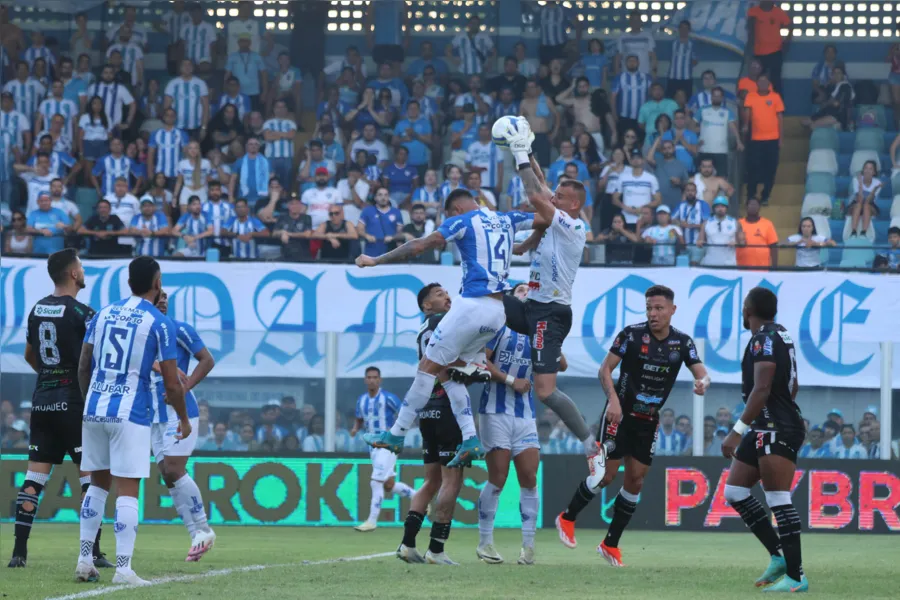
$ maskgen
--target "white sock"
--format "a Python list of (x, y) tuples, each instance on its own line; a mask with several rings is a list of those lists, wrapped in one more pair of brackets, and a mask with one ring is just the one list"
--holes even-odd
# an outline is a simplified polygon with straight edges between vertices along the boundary
[(405, 397), (399, 413), (391, 429), (390, 434), (397, 436), (404, 436), (411, 427), (417, 416), (419, 410), (424, 407), (430, 397), (436, 377), (427, 373), (421, 371), (417, 371), (415, 378)]
[(381, 508), (382, 502), (384, 495), (384, 483), (372, 480), (370, 481), (372, 496), (370, 506), (370, 512), (367, 521), (374, 524), (377, 523)]
[(453, 413), (462, 434), (463, 440), (476, 436), (476, 430), (471, 408), (470, 399), (466, 387), (462, 384), (455, 381), (449, 380), (446, 382), (442, 382), (442, 386), (446, 392), (450, 401)]
[(125, 496), (119, 496), (116, 501), (116, 511), (114, 527), (116, 542), (116, 564), (117, 570), (132, 571), (131, 560), (133, 555), (139, 519), (137, 498)]
[(534, 547), (534, 542), (536, 527), (536, 523), (539, 507), (539, 500), (538, 493), (536, 488), (522, 488), (520, 491), (520, 510), (522, 522), (522, 529), (523, 547)]
[(498, 506), (501, 489), (487, 481), (481, 491), (478, 502), (478, 512), (479, 518), (478, 525), (479, 529), (480, 545), (493, 544), (493, 533), (495, 516)]
[(93, 563), (93, 548), (97, 533), (100, 528), (105, 510), (105, 505), (109, 492), (92, 485), (88, 489), (83, 500), (80, 515), (80, 549), (79, 562)]
[(392, 492), (403, 497), (411, 498), (415, 494), (416, 490), (404, 483), (396, 480)]
[(174, 486), (169, 490), (178, 513), (181, 517), (191, 538), (197, 530), (205, 531), (209, 529), (205, 509), (199, 488), (189, 474), (186, 474), (175, 482)]

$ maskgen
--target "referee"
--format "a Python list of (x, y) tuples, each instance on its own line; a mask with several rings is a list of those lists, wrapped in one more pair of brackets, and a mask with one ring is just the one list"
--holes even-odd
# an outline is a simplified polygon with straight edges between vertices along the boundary
[[(32, 401), (31, 436), (29, 442), (29, 460), (25, 480), (18, 493), (16, 504), (15, 539), (13, 554), (8, 566), (12, 568), (26, 567), (27, 544), (42, 492), (50, 477), (53, 465), (61, 464), (67, 453), (79, 467), (81, 463), (83, 401), (76, 374), (86, 327), (96, 311), (76, 300), (78, 292), (85, 287), (84, 270), (75, 250), (70, 248), (52, 254), (48, 260), (48, 272), (55, 286), (52, 294), (40, 300), (29, 313), (24, 358), (38, 375)], [(113, 567), (99, 550), (100, 531), (98, 531), (93, 550), (94, 566), (99, 567)], [(90, 484), (90, 475), (82, 471), (79, 476), (83, 495)]]

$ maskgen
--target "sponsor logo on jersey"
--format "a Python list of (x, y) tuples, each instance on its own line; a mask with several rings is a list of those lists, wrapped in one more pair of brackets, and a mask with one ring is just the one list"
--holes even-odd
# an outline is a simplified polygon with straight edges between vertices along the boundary
[(637, 394), (635, 399), (640, 402), (653, 405), (658, 404), (662, 404), (664, 398), (642, 394)]
[(655, 373), (670, 373), (670, 367), (666, 365), (662, 365), (644, 364), (643, 366), (643, 370)]
[(539, 350), (544, 348), (544, 333), (547, 328), (547, 321), (538, 321), (536, 324), (536, 330), (534, 342), (534, 348)]
[(489, 326), (481, 326), (479, 329), (479, 334), (495, 334), (497, 333), (497, 329)]
[(773, 356), (773, 341), (771, 337), (767, 337), (764, 343), (762, 351), (763, 351), (763, 355), (768, 356)]
[(111, 384), (103, 382), (94, 382), (91, 386), (91, 391), (101, 393), (108, 393), (112, 395), (125, 395), (129, 394), (131, 389), (130, 386), (122, 384)]
[(418, 413), (419, 419), (426, 419), (437, 420), (441, 418), (441, 409), (434, 409), (432, 410), (423, 410)]
[(678, 346), (680, 342), (679, 340), (675, 339), (668, 341), (668, 345), (673, 346)]
[(614, 438), (617, 434), (619, 423), (609, 422), (606, 427), (606, 431), (607, 435)]
[(44, 404), (36, 405), (31, 408), (32, 412), (45, 412), (68, 411), (68, 403), (64, 401), (50, 404)]
[(123, 419), (119, 417), (113, 417), (93, 415), (84, 415), (83, 418), (83, 422), (96, 423), (122, 423)]
[(789, 344), (792, 345), (793, 343), (792, 337), (790, 335), (787, 331), (778, 331), (779, 336), (781, 337), (785, 344)]
[(65, 310), (65, 305), (51, 306), (37, 304), (34, 308), (34, 317), (53, 318), (59, 318), (63, 317)]
[(641, 354), (645, 355), (649, 353), (649, 347), (646, 345), (642, 345), (641, 348)]

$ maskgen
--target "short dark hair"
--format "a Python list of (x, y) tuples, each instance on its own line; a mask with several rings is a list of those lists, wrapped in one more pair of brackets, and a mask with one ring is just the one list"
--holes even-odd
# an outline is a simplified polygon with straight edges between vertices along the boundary
[(365, 369), (365, 375), (369, 375), (368, 374), (373, 371), (376, 372), (379, 377), (381, 376), (381, 372), (379, 368), (375, 366), (370, 366)]
[(675, 411), (670, 407), (665, 407), (660, 411), (660, 415), (667, 413), (667, 412), (672, 414), (673, 416), (675, 415)]
[(709, 69), (706, 69), (701, 75), (701, 79), (707, 75), (707, 74), (711, 75), (715, 78), (716, 78), (716, 74), (713, 70)]
[(777, 295), (770, 289), (758, 286), (752, 289), (748, 292), (747, 299), (754, 316), (766, 320), (774, 320), (777, 313)]
[(129, 278), (128, 282), (132, 292), (135, 296), (140, 296), (147, 293), (152, 289), (154, 280), (160, 271), (160, 265), (153, 257), (147, 256), (140, 256), (132, 260), (129, 266)]
[(680, 114), (685, 115), (686, 113), (685, 109), (679, 108), (673, 112), (673, 115), (676, 115)]
[(690, 28), (692, 28), (692, 25), (690, 20), (684, 20), (679, 23), (679, 27), (682, 25), (686, 25)]
[(207, 184), (207, 188), (214, 187), (220, 187), (221, 189), (221, 182), (217, 180), (209, 180)]
[(242, 198), (237, 198), (234, 202), (235, 207), (238, 203), (243, 203), (247, 205), (249, 205), (249, 204), (246, 198), (244, 198), (240, 197)]
[(310, 148), (314, 147), (318, 147), (319, 149), (323, 149), (324, 147), (323, 143), (319, 140), (318, 139), (314, 139), (309, 142), (309, 144)]
[(66, 248), (50, 255), (48, 259), (47, 266), (48, 273), (54, 284), (61, 284), (67, 271), (78, 258), (77, 250), (73, 248)]
[(411, 99), (407, 101), (407, 111), (409, 107), (409, 106), (413, 104), (415, 104), (418, 108), (420, 105), (421, 104), (417, 101), (419, 100)]
[(433, 290), (441, 287), (441, 283), (434, 282), (428, 284), (422, 288), (420, 290), (417, 295), (417, 303), (420, 310), (422, 312), (424, 302)]
[(232, 76), (228, 78), (227, 83), (230, 83), (235, 82), (240, 83), (240, 81), (237, 77), (233, 76)]
[(449, 212), (452, 207), (453, 203), (458, 200), (463, 198), (467, 198), (471, 199), (473, 198), (470, 192), (466, 189), (459, 188), (452, 191), (448, 196), (445, 202), (445, 206), (444, 207), (445, 213)]
[(900, 235), (900, 227), (894, 226), (895, 227), (890, 227), (888, 230), (888, 235), (894, 234), (899, 235)]
[(840, 429), (841, 432), (845, 429), (849, 428), (853, 433), (855, 433), (855, 429), (853, 425), (852, 424), (848, 422), (843, 424)]
[(582, 82), (587, 82), (590, 86), (590, 81), (586, 76), (581, 76), (576, 79), (576, 86)]
[(416, 203), (411, 206), (410, 211), (411, 212), (417, 210), (426, 210), (425, 204), (421, 203)]
[(645, 298), (649, 298), (659, 296), (663, 297), (670, 301), (674, 301), (675, 294), (673, 290), (667, 286), (661, 285), (653, 285), (646, 290), (645, 294)]

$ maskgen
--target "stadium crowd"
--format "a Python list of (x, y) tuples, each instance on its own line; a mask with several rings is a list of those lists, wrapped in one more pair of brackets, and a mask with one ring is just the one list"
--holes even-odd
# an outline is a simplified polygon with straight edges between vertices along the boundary
[[(560, 3), (536, 7), (542, 40), (536, 60), (521, 42), (512, 54), (501, 58), (477, 14), (442, 50), (424, 39), (413, 57), (408, 29), (401, 35), (405, 15), (377, 5), (367, 10), (367, 48), (347, 47), (345, 55), (317, 74), (300, 73), (290, 53), (253, 19), (253, 4), (245, 1), (222, 33), (215, 28), (202, 6), (175, 1), (160, 23), (140, 23), (132, 6), (105, 32), (89, 32), (85, 15), (75, 17), (76, 33), (66, 43), (15, 27), (5, 41), (0, 74), (0, 175), (5, 252), (46, 254), (67, 245), (81, 247), (87, 256), (148, 255), (201, 257), (214, 247), (222, 258), (349, 261), (360, 253), (377, 255), (404, 241), (429, 234), (442, 219), (442, 200), (455, 188), (471, 189), (483, 206), (530, 210), (522, 185), (507, 157), (491, 142), (490, 125), (498, 116), (524, 114), (536, 134), (535, 151), (552, 185), (567, 177), (585, 182), (590, 194), (582, 217), (597, 247), (585, 253), (593, 263), (673, 265), (679, 253), (695, 264), (757, 266), (777, 264), (777, 244), (798, 247), (796, 266), (820, 267), (824, 249), (836, 243), (812, 218), (798, 224), (798, 233), (782, 241), (764, 214), (773, 190), (782, 136), (781, 59), (783, 10), (772, 6), (772, 18), (757, 18), (752, 42), (755, 55), (734, 94), (719, 86), (715, 72), (695, 73), (696, 59), (688, 21), (679, 24), (667, 73), (658, 73), (655, 40), (638, 9), (629, 15), (629, 28), (608, 51), (601, 39), (582, 40), (580, 22)], [(891, 229), (888, 240), (875, 240), (869, 222), (877, 212), (879, 163), (860, 165), (841, 210), (852, 218), (852, 234), (889, 246), (874, 262), (891, 270), (900, 266), (900, 230)], [(812, 91), (821, 107), (809, 124), (814, 128), (852, 128), (853, 89), (832, 45), (813, 74)], [(733, 148), (746, 154), (746, 218), (728, 216), (741, 197), (728, 155)], [(168, 75), (161, 77), (143, 66), (145, 51), (163, 36), (167, 41)], [(0, 18), (10, 26), (8, 9), (3, 6)]]

